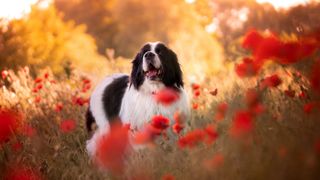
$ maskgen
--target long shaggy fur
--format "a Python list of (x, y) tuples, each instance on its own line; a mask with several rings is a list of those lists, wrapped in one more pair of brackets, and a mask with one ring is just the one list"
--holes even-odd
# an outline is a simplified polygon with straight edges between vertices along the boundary
[[(87, 124), (88, 130), (91, 130), (91, 123), (95, 122), (98, 128), (91, 139), (87, 141), (87, 150), (90, 155), (94, 155), (96, 148), (97, 140), (100, 135), (109, 132), (111, 121), (120, 119), (123, 124), (129, 124), (132, 129), (137, 130), (141, 129), (145, 124), (149, 122), (152, 117), (160, 114), (167, 117), (173, 121), (173, 116), (176, 111), (180, 111), (185, 117), (189, 117), (189, 105), (187, 95), (183, 87), (182, 72), (176, 54), (162, 43), (156, 42), (154, 43), (148, 43), (143, 46), (132, 62), (132, 69), (130, 77), (124, 74), (115, 74), (104, 79), (95, 89), (91, 96), (87, 116)], [(166, 87), (174, 88), (180, 95), (178, 100), (169, 106), (165, 106), (156, 102), (152, 95)]]

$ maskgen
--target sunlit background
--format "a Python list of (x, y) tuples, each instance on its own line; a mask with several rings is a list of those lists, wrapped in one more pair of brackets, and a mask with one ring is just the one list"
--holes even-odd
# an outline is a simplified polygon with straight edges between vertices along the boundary
[[(65, 1), (61, 0), (9, 0), (0, 2), (0, 16), (4, 31), (9, 23), (14, 24), (21, 19), (30, 20), (29, 26), (33, 22), (37, 24), (41, 21), (42, 14), (48, 13), (60, 18), (51, 20), (58, 28), (60, 20), (72, 22), (85, 33), (80, 40), (80, 36), (76, 36), (69, 47), (74, 46), (73, 51), (82, 46), (74, 40), (82, 41), (90, 41), (91, 46), (85, 48), (91, 50), (80, 52), (88, 55), (77, 55), (69, 51), (69, 55), (62, 60), (63, 64), (71, 64), (88, 70), (94, 67), (93, 64), (120, 57), (131, 58), (143, 42), (160, 40), (172, 46), (180, 55), (181, 59), (191, 62), (201, 59), (206, 59), (189, 67), (187, 63), (184, 68), (193, 74), (188, 78), (193, 80), (195, 76), (202, 76), (202, 72), (216, 72), (222, 69), (222, 65), (225, 60), (234, 60), (234, 49), (230, 45), (238, 39), (242, 33), (252, 27), (264, 30), (269, 30), (277, 32), (283, 31), (287, 33), (295, 32), (300, 33), (310, 31), (316, 27), (316, 23), (310, 23), (315, 14), (316, 0), (295, 0), (279, 1), (271, 0), (240, 0), (236, 1), (208, 0), (177, 0), (171, 3), (167, 1), (160, 2), (149, 5), (144, 1), (135, 2), (128, 0), (122, 2), (113, 0), (104, 4), (104, 1), (92, 1), (91, 3), (78, 0)], [(39, 62), (43, 61), (41, 66), (49, 65), (43, 60), (35, 59), (31, 54), (29, 61), (39, 67)], [(303, 16), (297, 18), (294, 12), (301, 10), (307, 12), (308, 7), (311, 11)], [(89, 64), (81, 58), (89, 55), (95, 59)], [(29, 50), (24, 52), (39, 54), (45, 55), (38, 49), (34, 51)], [(184, 46), (190, 47), (194, 51), (186, 51)], [(57, 66), (55, 71), (62, 71)], [(166, 9), (159, 11), (153, 11), (156, 9)], [(170, 12), (163, 15), (162, 11)], [(170, 28), (173, 24), (178, 27)], [(63, 56), (57, 55), (58, 60)], [(211, 49), (202, 47), (216, 47)], [(51, 22), (50, 18), (44, 21)], [(216, 59), (209, 62), (207, 59)], [(192, 40), (193, 44), (187, 45)], [(155, 16), (149, 16), (153, 12)], [(143, 18), (141, 14), (147, 14)], [(30, 28), (30, 33), (34, 34), (38, 31), (32, 33)], [(127, 31), (128, 27), (131, 31)], [(170, 31), (166, 31), (169, 27)], [(198, 53), (194, 53), (198, 49)]]
[[(0, 17), (11, 19), (14, 18), (20, 18), (24, 15), (30, 12), (30, 6), (35, 4), (37, 3), (43, 8), (47, 7), (52, 0), (40, 0), (40, 4), (38, 0), (2, 0), (4, 1), (0, 1)], [(280, 8), (284, 8), (284, 9), (297, 5), (306, 3), (311, 0), (280, 0), (282, 1), (274, 0), (257, 0), (258, 3), (269, 3), (273, 6), (278, 9)], [(191, 4), (196, 2), (196, 0), (185, 0), (186, 3), (190, 3)]]

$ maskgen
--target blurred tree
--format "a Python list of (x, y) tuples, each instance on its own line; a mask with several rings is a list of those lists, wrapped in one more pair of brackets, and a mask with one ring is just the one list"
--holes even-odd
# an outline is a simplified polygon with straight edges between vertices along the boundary
[[(210, 26), (204, 25), (208, 27), (212, 27), (206, 30), (212, 31), (212, 34), (219, 39), (223, 46), (227, 57), (232, 60), (236, 59), (237, 55), (237, 42), (249, 29), (254, 28), (261, 31), (267, 30), (278, 33), (302, 35), (311, 33), (320, 29), (320, 25), (317, 23), (320, 19), (319, 13), (320, 11), (320, 3), (315, 1), (310, 1), (308, 4), (300, 5), (287, 9), (275, 9), (272, 5), (267, 3), (261, 4), (258, 3), (254, 0), (240, 0), (236, 1), (228, 0), (216, 0), (214, 1), (210, 1), (209, 6), (211, 9), (212, 17)], [(203, 1), (205, 0), (198, 0)]]
[(33, 6), (30, 14), (25, 18), (10, 21), (7, 26), (1, 26), (0, 35), (0, 68), (6, 67), (11, 68), (16, 68), (19, 66), (30, 65), (32, 69), (42, 68), (48, 66), (50, 66), (55, 73), (61, 73), (66, 65), (70, 63), (83, 69), (89, 69), (95, 67), (93, 66), (100, 67), (97, 65), (103, 63), (103, 59), (96, 51), (96, 46), (93, 38), (86, 34), (84, 26), (76, 26), (71, 22), (64, 22), (53, 6), (46, 9), (43, 9)]
[(55, 0), (54, 4), (59, 11), (63, 12), (65, 20), (72, 20), (79, 24), (83, 24), (87, 26), (88, 33), (92, 35), (95, 39), (97, 44), (99, 53), (104, 55), (107, 48), (114, 48), (116, 43), (114, 41), (114, 37), (117, 31), (117, 24), (114, 20), (112, 15), (110, 11), (114, 8), (115, 0), (67, 0), (69, 1), (61, 0)]
[(79, 0), (72, 0), (67, 2), (62, 0), (55, 0), (55, 4), (59, 10), (66, 14), (65, 19), (75, 19), (76, 23), (85, 24), (88, 28), (88, 32), (92, 34), (97, 41), (101, 53), (106, 54), (106, 48), (114, 48), (116, 56), (123, 56), (132, 58), (142, 45), (149, 41), (161, 41), (170, 45), (177, 53), (180, 58), (185, 69), (191, 72), (204, 75), (208, 71), (216, 71), (221, 65), (223, 60), (221, 47), (214, 37), (207, 33), (202, 26), (212, 19), (206, 16), (211, 12), (207, 6), (208, 0), (202, 2), (198, 2), (196, 7), (187, 3), (183, 0), (159, 1), (139, 0), (95, 0), (91, 1)]

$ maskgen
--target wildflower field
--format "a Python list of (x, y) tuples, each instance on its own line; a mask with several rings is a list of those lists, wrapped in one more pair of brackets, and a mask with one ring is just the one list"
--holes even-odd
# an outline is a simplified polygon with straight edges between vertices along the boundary
[[(191, 118), (186, 119), (177, 112), (173, 118), (175, 122), (169, 123), (167, 119), (172, 117), (155, 116), (148, 125), (152, 130), (152, 136), (148, 137), (139, 131), (136, 139), (146, 147), (135, 151), (128, 147), (128, 126), (113, 125), (111, 133), (104, 138), (99, 148), (100, 154), (96, 159), (90, 159), (85, 148), (86, 140), (90, 138), (85, 126), (85, 115), (90, 94), (94, 87), (99, 81), (92, 76), (73, 70), (69, 75), (55, 76), (49, 68), (40, 71), (35, 75), (31, 74), (28, 65), (15, 71), (8, 69), (2, 70), (0, 84), (0, 179), (162, 179), (166, 180), (179, 179), (320, 179), (320, 58), (319, 54), (320, 44), (320, 35), (316, 33), (289, 41), (274, 33), (249, 30), (241, 41), (242, 50), (248, 52), (238, 62), (232, 63), (228, 69), (215, 75), (205, 75), (204, 79), (191, 81), (186, 79), (185, 86), (190, 98)], [(178, 97), (167, 91), (156, 97), (168, 105)], [(175, 137), (167, 136), (166, 131), (173, 131)], [(129, 73), (130, 67), (122, 71)], [(188, 72), (183, 73), (188, 77)]]

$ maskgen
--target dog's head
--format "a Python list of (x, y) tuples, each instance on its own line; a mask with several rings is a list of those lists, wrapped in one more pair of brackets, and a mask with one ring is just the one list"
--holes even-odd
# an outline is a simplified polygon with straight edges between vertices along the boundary
[(143, 46), (140, 51), (132, 62), (133, 65), (131, 75), (131, 84), (137, 89), (146, 81), (149, 83), (163, 83), (165, 86), (178, 88), (183, 87), (182, 73), (176, 54), (162, 43), (158, 42), (154, 42), (152, 43), (148, 43)]

